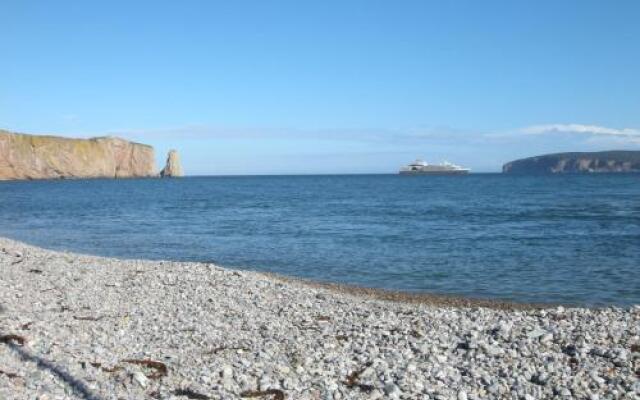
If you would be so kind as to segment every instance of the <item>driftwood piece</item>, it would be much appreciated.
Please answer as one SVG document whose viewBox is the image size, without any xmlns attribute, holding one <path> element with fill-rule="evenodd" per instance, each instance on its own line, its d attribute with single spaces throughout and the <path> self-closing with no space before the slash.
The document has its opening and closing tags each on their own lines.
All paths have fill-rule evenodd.
<svg viewBox="0 0 640 400">
<path fill-rule="evenodd" d="M 151 379 L 157 379 L 166 376 L 168 372 L 167 366 L 164 363 L 147 359 L 137 360 L 139 359 L 126 359 L 121 362 L 127 363 L 145 366 L 151 368 L 156 371 L 152 373 L 145 376 Z"/>
<path fill-rule="evenodd" d="M 187 388 L 188 389 L 176 389 L 173 393 L 173 395 L 178 396 L 182 396 L 186 397 L 190 399 L 199 400 L 208 400 L 211 398 L 210 397 Z"/>
<path fill-rule="evenodd" d="M 74 314 L 73 319 L 77 320 L 86 321 L 98 321 L 102 319 L 104 317 L 100 316 L 99 317 L 87 316 L 75 316 Z"/>
<path fill-rule="evenodd" d="M 236 350 L 249 351 L 249 349 L 244 347 L 218 347 L 204 353 L 205 354 L 216 354 L 223 351 L 228 350 Z"/>
<path fill-rule="evenodd" d="M 103 367 L 101 363 L 95 362 L 91 362 L 90 365 L 103 371 L 106 372 L 112 373 L 117 371 L 122 370 L 122 367 L 117 366 L 117 365 L 111 368 L 107 367 Z"/>
<path fill-rule="evenodd" d="M 23 337 L 18 335 L 11 334 L 7 334 L 9 335 L 4 335 L 0 336 L 0 343 L 10 344 L 11 343 L 15 343 L 20 346 L 24 346 L 25 341 L 27 340 Z"/>
<path fill-rule="evenodd" d="M 19 378 L 19 375 L 15 373 L 5 371 L 0 369 L 0 375 L 2 375 L 6 376 L 11 379 Z"/>
<path fill-rule="evenodd" d="M 283 391 L 278 389 L 269 389 L 262 391 L 245 391 L 239 394 L 244 398 L 249 398 L 269 396 L 273 396 L 272 400 L 285 400 L 285 395 Z"/>
<path fill-rule="evenodd" d="M 359 379 L 361 374 L 363 373 L 365 369 L 372 365 L 372 362 L 367 362 L 364 367 L 359 370 L 354 371 L 347 376 L 345 382 L 343 382 L 347 387 L 352 388 L 358 388 L 364 392 L 370 392 L 375 388 L 371 385 L 363 384 L 359 383 Z"/>
</svg>

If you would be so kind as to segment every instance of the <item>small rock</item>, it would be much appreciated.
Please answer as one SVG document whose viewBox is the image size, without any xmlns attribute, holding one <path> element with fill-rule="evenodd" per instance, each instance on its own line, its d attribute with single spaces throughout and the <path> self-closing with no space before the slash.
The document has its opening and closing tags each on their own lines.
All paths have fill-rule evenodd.
<svg viewBox="0 0 640 400">
<path fill-rule="evenodd" d="M 563 353 L 564 353 L 572 357 L 576 356 L 578 352 L 576 346 L 572 344 L 569 344 L 562 349 Z"/>
<path fill-rule="evenodd" d="M 370 393 L 369 398 L 369 400 L 375 400 L 383 398 L 384 396 L 382 392 L 378 390 L 374 390 Z"/>
<path fill-rule="evenodd" d="M 540 337 L 546 334 L 548 332 L 544 330 L 539 328 L 535 328 L 535 329 L 528 333 L 527 336 L 528 338 L 535 339 Z"/>
<path fill-rule="evenodd" d="M 566 388 L 561 388 L 560 392 L 559 392 L 562 397 L 571 397 L 572 395 L 571 391 L 568 388 L 564 387 Z"/>
<path fill-rule="evenodd" d="M 543 372 L 532 376 L 531 381 L 532 383 L 543 386 L 548 382 L 549 378 L 549 376 L 545 373 Z"/>
<path fill-rule="evenodd" d="M 384 385 L 384 391 L 386 395 L 391 396 L 399 396 L 400 392 L 400 390 L 398 386 L 392 383 L 391 383 Z"/>
<path fill-rule="evenodd" d="M 138 371 L 137 371 L 133 373 L 133 379 L 137 384 L 143 388 L 146 388 L 148 384 L 148 379 L 142 372 Z"/>
<path fill-rule="evenodd" d="M 221 373 L 221 377 L 226 380 L 234 378 L 233 377 L 233 369 L 232 367 L 228 365 L 224 365 L 222 368 Z"/>
<path fill-rule="evenodd" d="M 540 340 L 540 343 L 547 343 L 553 340 L 553 336 L 551 333 L 547 333 L 543 335 L 542 335 L 539 340 Z"/>
</svg>

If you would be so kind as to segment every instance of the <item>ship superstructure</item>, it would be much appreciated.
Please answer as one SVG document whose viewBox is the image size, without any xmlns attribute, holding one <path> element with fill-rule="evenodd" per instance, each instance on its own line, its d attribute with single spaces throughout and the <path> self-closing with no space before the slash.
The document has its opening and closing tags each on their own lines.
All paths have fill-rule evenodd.
<svg viewBox="0 0 640 400">
<path fill-rule="evenodd" d="M 466 174 L 471 170 L 460 166 L 446 161 L 439 164 L 431 164 L 419 159 L 412 163 L 401 168 L 399 173 L 403 175 L 449 175 Z"/>
</svg>

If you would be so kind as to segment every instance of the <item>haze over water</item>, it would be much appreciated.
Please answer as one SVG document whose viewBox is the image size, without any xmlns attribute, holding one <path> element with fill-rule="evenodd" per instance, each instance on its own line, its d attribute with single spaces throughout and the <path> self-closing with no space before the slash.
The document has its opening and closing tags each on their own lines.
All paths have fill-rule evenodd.
<svg viewBox="0 0 640 400">
<path fill-rule="evenodd" d="M 468 176 L 406 177 L 390 175 L 198 177 L 175 180 L 93 180 L 21 182 L 0 182 L 0 234 L 44 247 L 126 258 L 145 258 L 215 262 L 223 266 L 266 271 L 319 280 L 415 292 L 443 293 L 529 302 L 545 302 L 590 305 L 627 305 L 640 303 L 640 175 L 509 176 L 497 174 L 473 174 Z"/>
</svg>

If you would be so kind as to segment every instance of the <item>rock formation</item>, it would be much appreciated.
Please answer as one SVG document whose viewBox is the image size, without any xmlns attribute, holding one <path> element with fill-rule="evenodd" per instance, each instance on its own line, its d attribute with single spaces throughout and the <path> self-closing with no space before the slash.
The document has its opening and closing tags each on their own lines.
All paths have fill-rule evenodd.
<svg viewBox="0 0 640 400">
<path fill-rule="evenodd" d="M 151 146 L 135 143 L 116 137 L 103 137 L 87 139 L 74 139 L 59 137 L 21 134 L 0 130 L 0 180 L 29 179 L 90 178 L 114 178 L 147 177 L 155 176 L 155 167 L 154 150 Z"/>
<path fill-rule="evenodd" d="M 183 172 L 178 152 L 175 150 L 170 150 L 168 154 L 166 164 L 164 168 L 160 173 L 161 177 L 183 177 Z"/>
<path fill-rule="evenodd" d="M 606 151 L 602 152 L 577 152 L 552 154 L 533 157 L 512 161 L 503 165 L 503 173 L 523 173 L 532 174 L 555 173 L 606 173 L 617 172 L 621 173 L 640 172 L 640 151 Z"/>
</svg>

